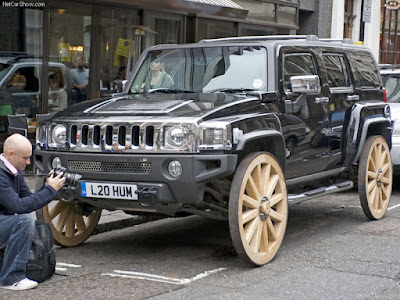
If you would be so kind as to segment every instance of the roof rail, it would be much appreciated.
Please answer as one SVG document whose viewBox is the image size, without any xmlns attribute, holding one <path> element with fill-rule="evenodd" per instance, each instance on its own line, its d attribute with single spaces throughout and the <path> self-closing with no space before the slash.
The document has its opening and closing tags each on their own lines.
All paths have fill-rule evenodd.
<svg viewBox="0 0 400 300">
<path fill-rule="evenodd" d="M 11 59 L 7 61 L 7 64 L 12 64 L 22 59 L 33 58 L 42 58 L 40 57 L 35 57 L 31 55 L 18 55 L 20 56 L 16 56 Z"/>
<path fill-rule="evenodd" d="M 322 38 L 319 40 L 329 42 L 337 42 L 349 44 L 354 44 L 353 40 L 349 38 L 338 39 L 326 38 Z"/>
<path fill-rule="evenodd" d="M 11 57 L 16 56 L 29 55 L 26 52 L 18 51 L 0 51 L 0 57 Z"/>
<path fill-rule="evenodd" d="M 314 35 L 271 35 L 269 36 L 253 36 L 231 37 L 224 38 L 210 39 L 204 39 L 199 41 L 199 43 L 216 42 L 231 42 L 250 41 L 259 41 L 278 40 L 282 40 L 301 39 L 305 40 L 308 38 L 316 38 L 318 41 L 318 37 Z"/>
</svg>

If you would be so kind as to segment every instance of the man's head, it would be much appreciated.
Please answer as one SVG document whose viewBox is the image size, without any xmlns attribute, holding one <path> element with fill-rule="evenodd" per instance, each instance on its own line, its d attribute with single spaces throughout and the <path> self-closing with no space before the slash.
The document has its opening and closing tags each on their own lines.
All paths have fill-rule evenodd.
<svg viewBox="0 0 400 300">
<path fill-rule="evenodd" d="M 29 140 L 25 137 L 19 134 L 13 134 L 5 140 L 3 147 L 3 154 L 5 157 L 17 170 L 22 171 L 25 169 L 26 165 L 30 165 L 30 158 L 32 154 L 32 146 Z"/>
<path fill-rule="evenodd" d="M 76 59 L 76 68 L 81 69 L 85 66 L 84 61 L 84 60 L 83 56 L 78 56 Z"/>
</svg>

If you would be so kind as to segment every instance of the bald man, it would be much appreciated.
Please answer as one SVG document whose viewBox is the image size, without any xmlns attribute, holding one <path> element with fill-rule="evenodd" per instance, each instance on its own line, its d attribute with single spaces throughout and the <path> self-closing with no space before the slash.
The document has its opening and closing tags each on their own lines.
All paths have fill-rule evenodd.
<svg viewBox="0 0 400 300">
<path fill-rule="evenodd" d="M 26 166 L 30 164 L 30 158 L 32 154 L 32 146 L 29 140 L 20 134 L 13 134 L 5 140 L 3 147 L 3 152 L 0 156 L 0 249 L 5 247 L 5 251 L 0 276 L 0 284 L 1 288 L 12 290 L 24 290 L 33 288 L 37 286 L 37 282 L 26 278 L 26 267 L 35 230 L 35 221 L 33 217 L 30 213 L 45 206 L 55 198 L 58 192 L 66 182 L 61 173 L 56 177 L 50 176 L 46 180 L 45 185 L 37 192 L 32 194 L 25 182 L 22 172 Z"/>
</svg>

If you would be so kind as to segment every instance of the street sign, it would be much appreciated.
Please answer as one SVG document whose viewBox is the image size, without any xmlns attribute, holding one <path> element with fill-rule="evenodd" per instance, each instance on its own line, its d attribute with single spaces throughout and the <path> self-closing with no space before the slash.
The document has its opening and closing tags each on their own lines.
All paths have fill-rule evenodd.
<svg viewBox="0 0 400 300">
<path fill-rule="evenodd" d="M 363 8 L 362 21 L 366 23 L 371 23 L 371 12 L 372 0 L 364 0 L 363 3 Z"/>
</svg>

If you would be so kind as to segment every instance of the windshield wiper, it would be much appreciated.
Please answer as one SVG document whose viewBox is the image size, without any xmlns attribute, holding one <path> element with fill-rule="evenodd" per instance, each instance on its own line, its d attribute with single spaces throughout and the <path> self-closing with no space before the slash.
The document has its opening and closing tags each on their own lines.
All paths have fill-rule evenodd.
<svg viewBox="0 0 400 300">
<path fill-rule="evenodd" d="M 221 89 L 216 89 L 208 92 L 211 93 L 219 92 L 226 93 L 234 93 L 247 92 L 256 91 L 255 89 L 243 88 L 219 88 Z"/>
<path fill-rule="evenodd" d="M 194 92 L 190 90 L 176 89 L 161 88 L 157 89 L 152 89 L 148 91 L 147 90 L 147 94 L 156 93 L 192 93 Z"/>
</svg>

